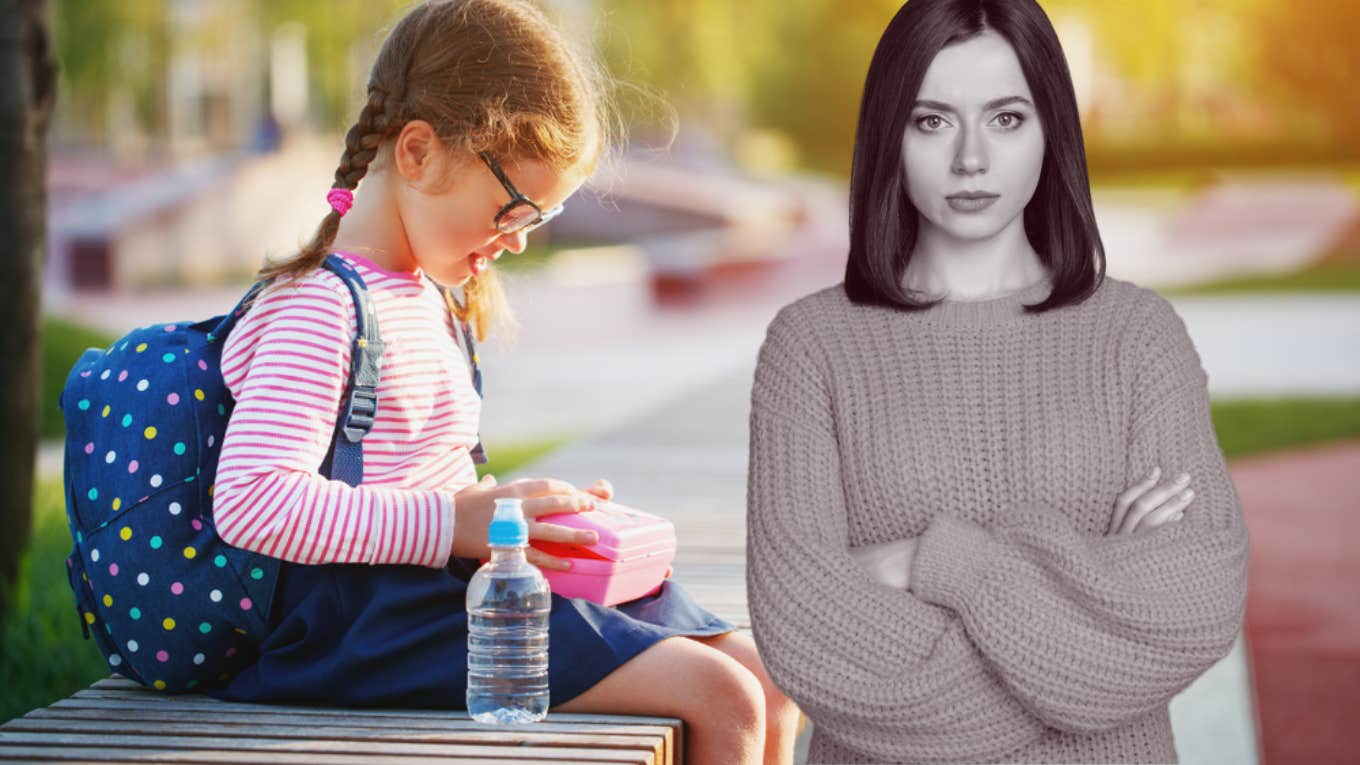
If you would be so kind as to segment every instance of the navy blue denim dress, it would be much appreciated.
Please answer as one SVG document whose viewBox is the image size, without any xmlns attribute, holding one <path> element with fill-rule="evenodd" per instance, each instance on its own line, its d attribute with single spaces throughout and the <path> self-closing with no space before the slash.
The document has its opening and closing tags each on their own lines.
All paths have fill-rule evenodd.
<svg viewBox="0 0 1360 765">
<path fill-rule="evenodd" d="M 409 565 L 327 564 L 315 566 L 282 562 L 270 615 L 270 630 L 260 645 L 258 659 L 229 680 L 225 687 L 203 689 L 206 694 L 230 701 L 307 703 L 352 706 L 390 706 L 466 709 L 468 620 L 465 600 L 468 581 L 482 563 L 477 559 L 454 556 L 444 569 Z M 550 706 L 571 700 L 660 639 L 677 635 L 709 636 L 737 630 L 734 624 L 702 608 L 680 584 L 667 578 L 656 593 L 611 606 L 552 593 L 549 621 L 549 672 Z M 462 326 L 475 388 L 481 394 L 481 375 L 469 327 Z M 480 440 L 471 454 L 476 463 L 487 462 Z M 331 454 L 321 468 L 329 475 Z"/>
<path fill-rule="evenodd" d="M 225 688 L 206 690 L 209 695 L 232 701 L 293 702 L 353 706 L 390 706 L 466 709 L 467 639 L 466 587 L 480 560 L 455 556 L 444 569 L 407 565 L 326 564 L 320 565 L 283 564 L 272 614 L 273 628 L 261 644 L 259 659 L 235 676 Z M 554 706 L 572 699 L 655 642 L 674 635 L 709 636 L 737 629 L 732 623 L 703 609 L 679 583 L 667 578 L 657 593 L 611 606 L 552 593 L 549 623 L 549 670 L 550 704 Z"/>
</svg>

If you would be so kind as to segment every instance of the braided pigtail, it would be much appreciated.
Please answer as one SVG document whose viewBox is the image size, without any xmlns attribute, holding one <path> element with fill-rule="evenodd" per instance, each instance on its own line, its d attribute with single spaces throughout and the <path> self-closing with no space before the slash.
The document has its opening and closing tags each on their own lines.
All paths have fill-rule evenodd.
<svg viewBox="0 0 1360 765">
<path fill-rule="evenodd" d="M 336 189 L 351 192 L 365 175 L 384 141 L 393 128 L 401 124 L 399 100 L 391 98 L 383 87 L 370 86 L 368 100 L 361 111 L 357 121 L 346 134 L 346 145 L 335 173 L 330 199 L 333 207 L 322 220 L 311 240 L 293 257 L 282 263 L 268 263 L 257 272 L 256 279 L 272 279 L 279 276 L 300 276 L 321 266 L 338 232 L 340 219 L 349 206 L 349 194 L 335 194 Z"/>
</svg>

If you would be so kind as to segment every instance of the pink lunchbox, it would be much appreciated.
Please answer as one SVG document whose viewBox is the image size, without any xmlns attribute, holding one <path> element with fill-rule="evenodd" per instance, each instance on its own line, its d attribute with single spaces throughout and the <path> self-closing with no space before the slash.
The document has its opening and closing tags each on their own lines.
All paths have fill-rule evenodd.
<svg viewBox="0 0 1360 765">
<path fill-rule="evenodd" d="M 529 539 L 531 546 L 555 556 L 572 560 L 570 571 L 541 568 L 552 591 L 566 597 L 580 597 L 608 606 L 656 593 L 669 576 L 677 545 L 674 524 L 663 517 L 610 501 L 596 499 L 596 510 L 558 513 L 540 516 L 536 520 L 575 528 L 596 530 L 599 536 L 597 543 L 585 545 Z"/>
</svg>

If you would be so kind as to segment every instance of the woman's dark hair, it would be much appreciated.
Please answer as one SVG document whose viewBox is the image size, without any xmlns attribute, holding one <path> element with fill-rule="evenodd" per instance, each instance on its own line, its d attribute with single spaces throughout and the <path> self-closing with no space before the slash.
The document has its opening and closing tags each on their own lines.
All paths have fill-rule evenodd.
<svg viewBox="0 0 1360 765">
<path fill-rule="evenodd" d="M 1054 279 L 1049 298 L 1024 310 L 1038 312 L 1083 300 L 1099 287 L 1105 273 L 1105 256 L 1094 215 L 1077 103 L 1066 61 L 1050 21 L 1035 0 L 910 0 L 899 10 L 885 30 L 875 50 L 866 77 L 854 147 L 850 185 L 850 248 L 844 283 L 847 298 L 858 304 L 871 303 L 912 310 L 929 308 L 940 301 L 917 301 L 902 282 L 916 239 L 919 214 L 908 198 L 902 152 L 903 134 L 926 71 L 940 49 L 991 29 L 1011 43 L 1031 90 L 1047 144 L 1037 187 L 1023 214 L 1026 233 Z"/>
</svg>

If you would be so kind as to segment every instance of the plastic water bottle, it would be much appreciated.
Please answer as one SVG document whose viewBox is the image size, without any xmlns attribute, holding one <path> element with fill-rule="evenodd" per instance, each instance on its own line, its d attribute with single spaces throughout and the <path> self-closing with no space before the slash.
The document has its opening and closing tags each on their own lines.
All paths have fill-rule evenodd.
<svg viewBox="0 0 1360 765">
<path fill-rule="evenodd" d="M 467 587 L 466 608 L 469 619 L 467 692 L 466 699 L 469 715 L 479 722 L 506 725 L 533 723 L 546 717 L 549 705 L 548 659 L 551 588 L 539 568 L 525 559 L 528 536 L 520 498 L 498 498 L 488 534 L 491 558 L 476 571 Z"/>
</svg>

